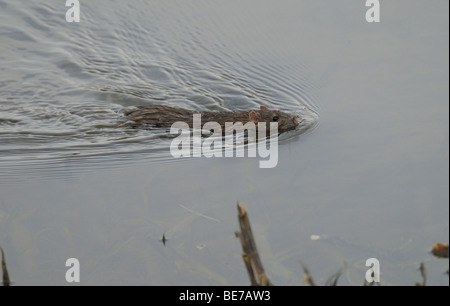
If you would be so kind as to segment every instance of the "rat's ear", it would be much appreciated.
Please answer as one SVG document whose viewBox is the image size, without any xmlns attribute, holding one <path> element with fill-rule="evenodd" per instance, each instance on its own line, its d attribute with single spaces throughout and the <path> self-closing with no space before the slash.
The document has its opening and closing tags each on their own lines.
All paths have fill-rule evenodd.
<svg viewBox="0 0 450 306">
<path fill-rule="evenodd" d="M 260 110 L 270 110 L 265 106 L 261 105 L 260 108 Z"/>
<path fill-rule="evenodd" d="M 249 121 L 250 121 L 256 124 L 260 121 L 260 116 L 254 111 L 250 111 L 249 114 Z"/>
</svg>

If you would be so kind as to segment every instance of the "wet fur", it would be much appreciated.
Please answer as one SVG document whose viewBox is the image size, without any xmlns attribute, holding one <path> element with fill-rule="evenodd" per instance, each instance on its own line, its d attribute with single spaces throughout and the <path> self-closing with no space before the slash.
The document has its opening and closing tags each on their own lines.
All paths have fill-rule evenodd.
<svg viewBox="0 0 450 306">
<path fill-rule="evenodd" d="M 283 132 L 294 129 L 297 125 L 294 120 L 295 116 L 289 115 L 283 112 L 274 110 L 270 110 L 263 106 L 259 110 L 227 112 L 213 112 L 209 111 L 201 112 L 180 108 L 176 108 L 165 106 L 159 106 L 140 106 L 126 115 L 135 123 L 149 124 L 155 127 L 171 127 L 175 122 L 179 121 L 187 123 L 191 129 L 193 126 L 193 114 L 201 114 L 201 120 L 202 124 L 213 121 L 219 123 L 224 131 L 225 126 L 225 122 L 241 122 L 245 125 L 248 121 L 256 124 L 258 122 L 266 122 L 267 131 L 270 127 L 270 122 L 274 122 L 273 117 L 278 117 L 278 128 L 279 132 Z"/>
</svg>

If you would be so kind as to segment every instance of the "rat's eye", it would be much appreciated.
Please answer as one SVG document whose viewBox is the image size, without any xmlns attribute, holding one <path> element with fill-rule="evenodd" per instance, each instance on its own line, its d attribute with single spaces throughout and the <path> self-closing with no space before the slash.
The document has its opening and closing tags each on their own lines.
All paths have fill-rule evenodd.
<svg viewBox="0 0 450 306">
<path fill-rule="evenodd" d="M 274 116 L 273 119 L 274 122 L 276 122 L 280 119 L 279 118 L 278 116 Z"/>
</svg>

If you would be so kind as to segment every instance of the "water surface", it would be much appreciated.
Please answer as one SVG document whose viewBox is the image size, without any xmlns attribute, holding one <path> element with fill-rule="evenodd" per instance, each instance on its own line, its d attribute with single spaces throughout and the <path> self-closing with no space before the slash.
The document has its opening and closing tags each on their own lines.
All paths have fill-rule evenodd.
<svg viewBox="0 0 450 306">
<path fill-rule="evenodd" d="M 448 2 L 404 1 L 382 2 L 381 24 L 369 24 L 364 19 L 366 7 L 353 1 L 282 1 L 177 1 L 151 2 L 137 0 L 124 2 L 97 1 L 81 4 L 81 23 L 65 22 L 66 7 L 59 1 L 35 2 L 0 1 L 0 207 L 0 242 L 6 253 L 10 276 L 16 285 L 65 285 L 65 259 L 73 257 L 80 259 L 82 285 L 247 285 L 248 281 L 235 232 L 238 228 L 235 204 L 238 199 L 246 203 L 263 262 L 274 284 L 298 285 L 303 282 L 298 258 L 305 262 L 320 284 L 347 262 L 348 268 L 340 283 L 359 286 L 364 280 L 366 258 L 376 257 L 380 260 L 383 284 L 408 285 L 420 280 L 418 264 L 425 260 L 431 285 L 448 285 L 448 261 L 434 259 L 428 252 L 436 241 L 448 242 L 449 189 Z M 301 115 L 305 125 L 279 143 L 279 164 L 273 169 L 260 169 L 257 158 L 208 158 L 173 159 L 168 150 L 170 141 L 165 132 L 132 129 L 123 113 L 137 105 L 166 105 L 201 110 L 249 110 L 263 105 Z M 164 233 L 168 240 L 165 248 L 159 240 Z"/>
</svg>

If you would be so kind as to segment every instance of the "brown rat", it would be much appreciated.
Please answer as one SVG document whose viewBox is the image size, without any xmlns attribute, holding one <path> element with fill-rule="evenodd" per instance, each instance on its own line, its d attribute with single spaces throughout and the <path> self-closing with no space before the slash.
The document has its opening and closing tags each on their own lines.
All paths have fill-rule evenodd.
<svg viewBox="0 0 450 306">
<path fill-rule="evenodd" d="M 180 108 L 176 108 L 165 106 L 156 106 L 141 106 L 127 114 L 130 119 L 137 123 L 149 124 L 155 127 L 171 127 L 174 123 L 179 121 L 187 123 L 191 129 L 193 126 L 193 114 L 201 114 L 201 119 L 202 125 L 207 122 L 216 122 L 220 124 L 224 132 L 225 130 L 225 122 L 240 122 L 245 125 L 248 122 L 253 122 L 257 129 L 258 122 L 266 122 L 266 128 L 268 132 L 270 128 L 270 122 L 278 122 L 278 132 L 280 133 L 295 129 L 299 123 L 299 117 L 290 115 L 278 110 L 270 110 L 264 106 L 260 106 L 260 110 L 225 112 L 215 112 L 209 111 L 201 112 Z"/>
</svg>

